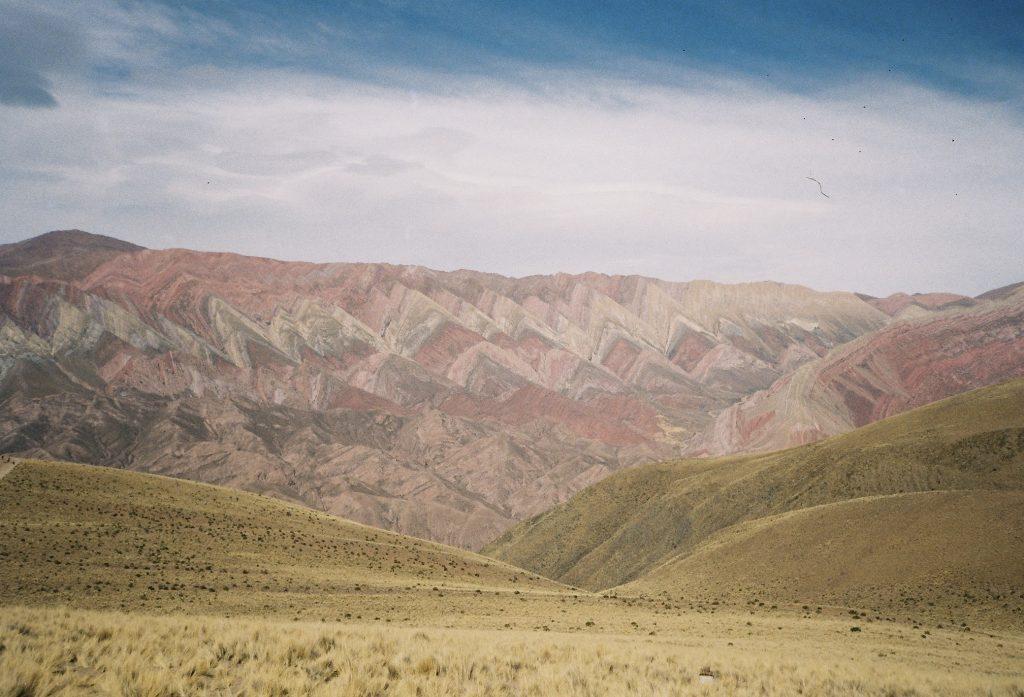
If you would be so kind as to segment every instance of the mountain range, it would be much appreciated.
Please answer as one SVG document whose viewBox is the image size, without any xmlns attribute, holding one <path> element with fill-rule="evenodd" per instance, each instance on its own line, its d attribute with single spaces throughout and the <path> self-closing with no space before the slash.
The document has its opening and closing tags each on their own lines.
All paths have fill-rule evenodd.
<svg viewBox="0 0 1024 697">
<path fill-rule="evenodd" d="M 960 392 L 1024 375 L 1024 286 L 1006 287 L 972 298 L 954 294 L 871 296 L 768 282 L 730 285 L 584 273 L 514 278 L 472 271 L 361 263 L 313 264 L 180 249 L 154 250 L 72 229 L 0 247 L 0 452 L 109 465 L 207 482 L 263 493 L 390 530 L 475 549 L 619 470 L 684 456 L 756 451 L 813 442 Z"/>
</svg>

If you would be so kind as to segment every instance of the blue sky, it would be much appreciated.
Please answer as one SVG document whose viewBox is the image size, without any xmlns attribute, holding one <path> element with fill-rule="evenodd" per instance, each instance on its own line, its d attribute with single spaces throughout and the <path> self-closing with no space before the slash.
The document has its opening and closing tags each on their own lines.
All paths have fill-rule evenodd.
<svg viewBox="0 0 1024 697">
<path fill-rule="evenodd" d="M 206 28 L 225 40 L 213 42 L 205 31 L 179 37 L 168 53 L 172 63 L 296 69 L 363 79 L 385 80 L 389 72 L 412 68 L 452 75 L 480 75 L 514 80 L 523 68 L 586 70 L 633 79 L 673 81 L 675 68 L 739 75 L 796 90 L 813 90 L 869 75 L 907 79 L 969 95 L 1010 98 L 999 75 L 985 74 L 987 65 L 1018 71 L 1024 68 L 1024 2 L 581 2 L 452 2 L 203 2 L 167 3 L 162 6 L 168 20 Z M 133 68 L 130 59 L 112 67 L 117 75 L 128 76 Z"/>
<path fill-rule="evenodd" d="M 247 2 L 175 2 L 150 4 L 163 21 L 198 31 L 178 35 L 164 47 L 168 66 L 209 65 L 243 68 L 283 68 L 378 81 L 395 80 L 395 74 L 410 69 L 462 76 L 474 75 L 516 80 L 529 69 L 582 70 L 637 80 L 675 81 L 680 69 L 741 76 L 800 91 L 812 91 L 869 75 L 905 79 L 967 95 L 1013 100 L 1020 95 L 1007 92 L 1006 76 L 1024 69 L 1024 2 L 585 2 L 574 0 L 559 2 L 287 2 Z M 107 61 L 96 55 L 92 67 L 95 79 L 129 80 L 136 68 L 130 56 Z M 87 28 L 55 18 L 50 28 L 62 42 Z M 161 34 L 165 26 L 147 27 L 143 21 L 137 28 L 141 34 Z M 994 76 L 985 68 L 998 67 Z"/>
<path fill-rule="evenodd" d="M 0 2 L 0 243 L 60 227 L 80 227 L 157 247 L 182 246 L 316 260 L 382 260 L 446 268 L 471 267 L 513 275 L 585 270 L 732 281 L 769 279 L 877 293 L 940 289 L 974 293 L 1021 279 L 1024 139 L 1024 2 L 767 3 L 505 2 L 86 2 Z"/>
</svg>

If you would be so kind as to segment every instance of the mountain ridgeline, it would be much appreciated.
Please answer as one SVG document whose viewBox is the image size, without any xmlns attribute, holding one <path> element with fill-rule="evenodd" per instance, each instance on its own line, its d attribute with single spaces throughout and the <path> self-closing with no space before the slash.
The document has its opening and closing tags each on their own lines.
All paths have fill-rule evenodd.
<svg viewBox="0 0 1024 697">
<path fill-rule="evenodd" d="M 972 298 L 951 294 L 868 296 L 767 282 L 731 285 L 585 273 L 511 278 L 485 273 L 363 263 L 312 264 L 178 249 L 154 250 L 72 229 L 0 247 L 0 453 L 101 464 L 219 484 L 269 495 L 391 530 L 474 549 L 616 471 L 684 456 L 762 450 L 818 440 L 931 401 L 1024 374 L 1024 287 L 1008 288 Z"/>
</svg>

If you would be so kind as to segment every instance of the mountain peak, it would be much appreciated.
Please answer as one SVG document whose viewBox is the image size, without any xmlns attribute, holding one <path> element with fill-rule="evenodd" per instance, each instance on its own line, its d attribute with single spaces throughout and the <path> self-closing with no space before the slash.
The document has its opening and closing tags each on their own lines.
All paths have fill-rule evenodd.
<svg viewBox="0 0 1024 697">
<path fill-rule="evenodd" d="M 4 249 L 11 247 L 34 248 L 59 246 L 64 247 L 70 246 L 86 248 L 99 248 L 114 249 L 125 252 L 140 251 L 146 248 L 123 240 L 100 234 L 93 233 L 79 229 L 66 229 L 49 231 L 28 239 L 9 245 L 4 245 Z"/>
<path fill-rule="evenodd" d="M 51 231 L 23 241 L 0 246 L 0 273 L 10 276 L 37 275 L 69 281 L 82 279 L 104 263 L 121 254 L 140 251 L 146 248 L 122 240 L 77 229 Z"/>
<path fill-rule="evenodd" d="M 1001 300 L 1009 297 L 1024 287 L 1024 281 L 1022 281 L 997 288 L 978 295 L 976 299 L 983 300 Z"/>
</svg>

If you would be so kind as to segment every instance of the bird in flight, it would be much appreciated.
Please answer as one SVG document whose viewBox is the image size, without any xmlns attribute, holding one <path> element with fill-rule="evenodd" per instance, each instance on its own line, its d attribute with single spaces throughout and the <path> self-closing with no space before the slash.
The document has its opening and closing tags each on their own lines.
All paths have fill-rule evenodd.
<svg viewBox="0 0 1024 697">
<path fill-rule="evenodd" d="M 812 177 L 808 176 L 807 179 L 812 181 L 818 184 L 819 190 L 822 196 L 827 198 L 831 197 L 823 191 L 822 185 L 820 181 Z"/>
</svg>

